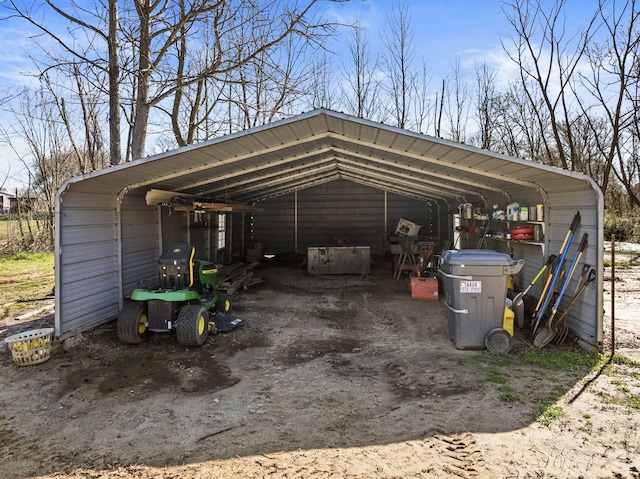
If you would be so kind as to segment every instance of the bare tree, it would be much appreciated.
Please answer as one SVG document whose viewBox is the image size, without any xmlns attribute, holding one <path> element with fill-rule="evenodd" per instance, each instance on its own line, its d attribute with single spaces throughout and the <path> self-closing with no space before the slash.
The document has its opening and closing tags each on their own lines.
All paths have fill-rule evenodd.
<svg viewBox="0 0 640 479">
<path fill-rule="evenodd" d="M 291 112 L 291 106 L 297 102 L 303 95 L 303 86 L 310 74 L 304 67 L 306 49 L 303 41 L 299 38 L 292 36 L 286 39 L 276 48 L 263 51 L 249 62 L 242 65 L 232 73 L 230 85 L 232 94 L 227 100 L 238 111 L 239 119 L 237 128 L 242 129 L 272 122 L 280 116 Z M 261 33 L 254 28 L 251 39 Z M 237 47 L 240 52 L 245 48 L 241 43 Z"/>
<path fill-rule="evenodd" d="M 436 95 L 436 101 L 435 99 L 436 106 L 434 110 L 434 123 L 435 135 L 438 137 L 442 137 L 442 120 L 444 108 L 444 103 L 446 87 L 446 79 L 443 78 L 441 87 L 440 91 Z"/>
<path fill-rule="evenodd" d="M 49 42 L 44 42 L 39 46 L 52 63 L 41 67 L 42 72 L 54 68 L 62 70 L 69 69 L 69 76 L 74 77 L 78 72 L 78 64 L 88 65 L 92 69 L 107 76 L 109 80 L 108 92 L 110 100 L 109 116 L 110 134 L 110 162 L 115 165 L 121 161 L 120 136 L 119 70 L 118 55 L 118 9 L 117 0 L 109 0 L 107 20 L 105 20 L 99 3 L 86 6 L 71 2 L 68 11 L 62 10 L 51 0 L 44 0 L 44 4 L 56 15 L 79 28 L 83 33 L 76 38 L 74 30 L 70 30 L 64 34 L 58 34 L 53 27 L 37 20 L 33 15 L 29 7 L 25 7 L 12 0 L 8 0 L 7 4 L 14 13 L 42 32 L 47 38 L 57 44 L 63 56 L 58 56 L 58 50 L 52 49 Z M 107 44 L 108 56 L 104 59 L 100 46 Z M 95 86 L 103 90 L 103 82 L 99 80 Z M 94 9 L 90 10 L 91 5 Z"/>
<path fill-rule="evenodd" d="M 544 110 L 542 101 L 538 98 L 534 98 L 534 104 L 530 103 L 532 98 L 527 96 L 520 84 L 512 83 L 507 90 L 494 98 L 495 105 L 491 131 L 492 144 L 491 148 L 509 155 L 528 159 L 534 161 L 545 156 L 546 149 L 544 139 L 545 131 L 538 128 L 538 122 L 532 120 L 538 114 L 543 115 Z M 543 125 L 549 122 L 543 117 Z"/>
<path fill-rule="evenodd" d="M 269 0 L 258 2 L 219 0 L 134 0 L 133 9 L 122 12 L 117 9 L 116 0 L 109 0 L 108 8 L 97 2 L 89 6 L 72 1 L 66 11 L 51 0 L 44 0 L 44 4 L 54 13 L 72 26 L 66 35 L 59 35 L 52 26 L 35 19 L 29 8 L 18 5 L 16 0 L 8 0 L 15 13 L 39 29 L 76 63 L 84 62 L 101 71 L 110 79 L 108 93 L 110 101 L 111 142 L 116 144 L 115 134 L 119 127 L 119 117 L 123 107 L 130 127 L 128 138 L 127 157 L 139 158 L 145 154 L 151 111 L 191 85 L 204 84 L 204 80 L 212 77 L 223 79 L 230 73 L 252 62 L 290 37 L 297 37 L 309 43 L 320 43 L 321 36 L 331 30 L 332 26 L 313 17 L 314 7 L 322 0 Z M 198 44 L 190 40 L 198 31 L 206 28 L 211 36 L 207 61 L 190 62 L 196 55 L 188 55 Z M 52 56 L 50 67 L 57 68 L 68 63 L 65 58 Z M 232 46 L 249 37 L 253 43 L 246 42 L 240 57 Z M 247 37 L 255 29 L 260 32 L 260 36 Z M 130 97 L 120 101 L 123 92 L 128 93 Z M 43 46 L 44 51 L 50 51 L 50 45 Z M 112 144 L 112 164 L 115 156 Z M 182 49 L 173 49 L 177 43 Z M 177 142 L 190 141 L 183 138 Z"/>
<path fill-rule="evenodd" d="M 150 109 L 168 98 L 187 85 L 198 82 L 203 78 L 223 76 L 259 59 L 264 54 L 291 37 L 299 37 L 310 43 L 319 41 L 320 36 L 332 27 L 326 23 L 313 21 L 312 8 L 321 0 L 294 1 L 287 3 L 275 0 L 257 3 L 201 0 L 193 0 L 187 9 L 184 5 L 184 0 L 173 0 L 177 3 L 136 0 L 136 7 L 140 29 L 140 40 L 136 66 L 137 78 L 137 90 L 132 137 L 132 156 L 136 158 L 144 155 Z M 195 30 L 204 22 L 210 26 L 213 37 L 211 44 L 210 61 L 192 74 L 177 81 L 168 53 L 176 42 L 189 31 Z M 244 46 L 240 52 L 236 47 L 239 41 Z M 249 36 L 256 32 L 260 33 L 256 36 Z M 152 87 L 155 93 L 151 96 Z M 243 41 L 249 37 L 251 41 Z"/>
<path fill-rule="evenodd" d="M 416 81 L 413 86 L 413 97 L 412 108 L 413 114 L 411 120 L 411 128 L 418 132 L 427 133 L 431 125 L 432 111 L 433 106 L 431 102 L 431 96 L 428 90 L 430 72 L 426 60 L 423 59 L 421 71 L 416 77 Z"/>
<path fill-rule="evenodd" d="M 100 98 L 91 91 L 84 82 L 86 77 L 81 73 L 79 64 L 75 64 L 72 68 L 75 81 L 76 90 L 72 96 L 78 100 L 78 121 L 74 121 L 72 117 L 75 112 L 69 112 L 68 103 L 64 96 L 56 94 L 48 74 L 42 73 L 41 78 L 57 108 L 60 120 L 65 128 L 68 140 L 77 163 L 78 173 L 85 173 L 106 167 L 106 159 L 103 149 L 102 131 L 99 118 L 100 114 L 99 109 Z M 76 133 L 81 130 L 83 134 Z"/>
<path fill-rule="evenodd" d="M 497 107 L 498 95 L 495 81 L 497 74 L 491 71 L 486 63 L 476 63 L 475 68 L 477 88 L 476 99 L 476 112 L 478 127 L 479 147 L 489 150 L 492 146 L 492 136 L 495 131 L 494 123 L 497 119 L 498 115 Z"/>
<path fill-rule="evenodd" d="M 26 142 L 29 150 L 29 162 L 26 166 L 29 173 L 29 184 L 24 194 L 25 197 L 38 199 L 35 209 L 44 213 L 44 221 L 38 224 L 38 235 L 23 235 L 21 249 L 41 249 L 50 250 L 53 246 L 53 239 L 55 195 L 62 182 L 79 172 L 79 162 L 73 147 L 69 142 L 67 126 L 59 120 L 59 110 L 62 100 L 53 90 L 50 83 L 45 82 L 39 91 L 24 91 L 21 96 L 20 103 L 13 113 L 17 121 L 16 128 Z"/>
<path fill-rule="evenodd" d="M 390 112 L 398 127 L 405 128 L 409 119 L 412 92 L 415 91 L 414 86 L 416 79 L 412 67 L 415 56 L 415 48 L 412 43 L 411 17 L 406 1 L 400 0 L 394 7 L 390 16 L 390 23 L 389 32 L 385 35 L 386 53 L 381 57 L 386 70 L 388 83 L 387 92 L 390 99 Z"/>
<path fill-rule="evenodd" d="M 640 27 L 640 11 L 635 0 L 599 2 L 598 15 L 602 31 L 606 36 L 604 43 L 590 45 L 586 52 L 591 68 L 589 72 L 581 75 L 581 87 L 590 93 L 595 103 L 581 101 L 580 105 L 591 128 L 591 133 L 604 163 L 602 172 L 596 178 L 602 189 L 607 191 L 612 170 L 622 184 L 634 205 L 640 206 L 640 197 L 637 192 L 638 176 L 638 107 L 640 107 L 640 38 L 638 34 Z M 603 136 L 602 131 L 605 127 L 599 119 L 600 114 L 604 120 L 608 134 Z"/>
<path fill-rule="evenodd" d="M 349 31 L 349 36 L 346 44 L 348 52 L 347 60 L 343 61 L 343 77 L 345 81 L 341 86 L 341 98 L 347 112 L 353 115 L 364 118 L 375 119 L 376 113 L 379 103 L 379 93 L 380 85 L 376 78 L 379 60 L 371 52 L 365 29 L 357 18 L 355 23 Z"/>
<path fill-rule="evenodd" d="M 335 75 L 333 70 L 332 63 L 326 52 L 322 52 L 322 54 L 313 58 L 308 65 L 308 69 L 311 74 L 307 82 L 307 89 L 306 102 L 311 109 L 320 108 L 335 109 L 337 104 L 337 95 L 335 91 L 333 79 Z"/>
<path fill-rule="evenodd" d="M 573 135 L 569 128 L 564 136 L 564 142 L 560 130 L 560 124 L 571 125 L 574 112 L 572 104 L 572 84 L 575 80 L 577 68 L 581 63 L 592 34 L 593 22 L 585 27 L 580 35 L 571 35 L 567 32 L 563 14 L 566 0 L 558 0 L 550 6 L 539 0 L 515 0 L 503 2 L 503 10 L 514 32 L 514 36 L 503 39 L 503 47 L 512 60 L 518 65 L 521 85 L 531 105 L 537 107 L 533 110 L 534 120 L 542 132 L 550 128 L 550 137 L 544 136 L 546 157 L 537 160 L 571 169 L 575 150 Z M 542 101 L 543 109 L 539 108 L 537 101 L 538 93 Z M 547 116 L 551 122 L 546 123 Z"/>
<path fill-rule="evenodd" d="M 469 95 L 468 86 L 464 77 L 459 61 L 457 60 L 453 67 L 452 79 L 447 84 L 449 87 L 444 98 L 444 113 L 449 125 L 449 138 L 453 141 L 464 143 L 466 142 L 469 108 Z"/>
<path fill-rule="evenodd" d="M 108 74 L 109 84 L 108 88 L 109 98 L 109 131 L 110 161 L 111 165 L 115 165 L 121 162 L 121 139 L 120 90 L 119 92 L 120 80 L 119 47 L 119 19 L 118 0 L 108 0 L 108 35 L 107 39 L 108 49 Z"/>
</svg>

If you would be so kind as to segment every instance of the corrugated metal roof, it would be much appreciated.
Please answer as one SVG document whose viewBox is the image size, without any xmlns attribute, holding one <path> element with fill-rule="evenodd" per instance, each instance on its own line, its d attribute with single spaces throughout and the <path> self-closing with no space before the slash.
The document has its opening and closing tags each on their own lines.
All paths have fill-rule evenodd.
<svg viewBox="0 0 640 479">
<path fill-rule="evenodd" d="M 56 335 L 67 335 L 113 317 L 125 289 L 136 269 L 123 266 L 129 262 L 128 255 L 140 238 L 130 238 L 123 230 L 147 224 L 146 240 L 159 237 L 157 217 L 145 210 L 127 220 L 128 210 L 141 202 L 149 189 L 167 190 L 210 198 L 214 201 L 253 204 L 271 198 L 341 179 L 424 201 L 435 201 L 444 213 L 455 213 L 461 202 L 479 202 L 489 209 L 494 204 L 504 205 L 516 200 L 530 205 L 545 204 L 544 242 L 534 246 L 510 244 L 514 254 L 527 260 L 521 280 L 530 280 L 547 255 L 560 250 L 568 226 L 577 210 L 582 212 L 581 232 L 588 232 L 590 245 L 582 259 L 601 271 L 603 262 L 603 196 L 595 182 L 588 176 L 424 135 L 326 110 L 315 110 L 294 117 L 70 179 L 60 189 L 56 198 Z M 594 294 L 584 298 L 573 308 L 570 323 L 578 335 L 592 344 L 602 345 L 602 278 L 598 277 Z M 94 295 L 92 277 L 101 276 L 104 285 L 103 295 Z M 73 252 L 79 249 L 84 252 L 81 258 Z"/>
<path fill-rule="evenodd" d="M 340 178 L 424 200 L 444 200 L 453 205 L 471 196 L 482 198 L 499 196 L 510 202 L 514 187 L 532 188 L 543 198 L 547 197 L 549 188 L 577 188 L 583 188 L 589 178 L 559 169 L 420 134 L 326 110 L 316 110 L 295 117 L 92 173 L 72 180 L 82 180 L 82 187 L 92 191 L 119 193 L 123 187 L 130 189 L 146 186 L 209 197 L 216 200 L 253 204 L 263 199 L 306 188 Z"/>
</svg>

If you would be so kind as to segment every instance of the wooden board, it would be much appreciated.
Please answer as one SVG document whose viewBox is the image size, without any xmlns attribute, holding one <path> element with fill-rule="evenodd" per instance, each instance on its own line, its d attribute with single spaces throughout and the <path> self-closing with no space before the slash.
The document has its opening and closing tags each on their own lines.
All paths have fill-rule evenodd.
<svg viewBox="0 0 640 479">
<path fill-rule="evenodd" d="M 145 198 L 147 205 L 165 205 L 170 207 L 175 211 L 189 212 L 190 211 L 229 212 L 262 212 L 264 208 L 241 204 L 215 202 L 206 197 L 164 190 L 152 189 L 147 192 Z"/>
</svg>

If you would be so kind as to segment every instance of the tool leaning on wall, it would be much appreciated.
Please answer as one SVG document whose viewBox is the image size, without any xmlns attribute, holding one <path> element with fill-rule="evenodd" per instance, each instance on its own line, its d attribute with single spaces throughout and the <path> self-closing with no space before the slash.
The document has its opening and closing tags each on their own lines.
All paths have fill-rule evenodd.
<svg viewBox="0 0 640 479">
<path fill-rule="evenodd" d="M 568 287 L 588 246 L 588 234 L 584 233 L 567 270 L 565 268 L 567 261 L 567 256 L 577 229 L 580 223 L 580 212 L 576 212 L 563 243 L 557 256 L 552 254 L 532 282 L 538 281 L 541 274 L 548 268 L 549 273 L 533 314 L 532 319 L 534 346 L 538 348 L 543 348 L 552 341 L 559 343 L 563 342 L 568 335 L 567 321 L 569 312 L 584 292 L 590 283 L 594 281 L 596 274 L 589 264 L 583 264 L 580 276 L 576 282 L 574 290 L 568 305 L 561 311 L 561 304 L 567 293 Z"/>
<path fill-rule="evenodd" d="M 540 330 L 534 338 L 534 345 L 539 348 L 541 348 L 548 344 L 554 337 L 558 330 L 557 325 L 553 323 L 553 321 L 557 313 L 568 285 L 587 246 L 588 240 L 588 234 L 584 233 L 568 272 L 568 273 L 564 275 L 564 279 L 557 295 L 549 317 L 548 317 L 546 326 Z M 540 314 L 545 313 L 542 310 Z"/>
<path fill-rule="evenodd" d="M 556 267 L 552 269 L 538 304 L 542 303 L 539 310 L 537 306 L 535 313 L 534 311 L 535 317 L 533 333 L 535 335 L 546 310 L 552 298 L 555 287 L 564 265 L 569 248 L 576 230 L 580 221 L 580 213 L 576 212 L 568 231 L 559 253 L 559 259 Z"/>
</svg>

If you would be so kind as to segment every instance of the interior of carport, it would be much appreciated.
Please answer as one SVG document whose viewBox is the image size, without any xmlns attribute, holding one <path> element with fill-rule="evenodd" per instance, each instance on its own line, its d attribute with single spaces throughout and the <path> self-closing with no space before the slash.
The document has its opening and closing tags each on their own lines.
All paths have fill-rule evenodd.
<svg viewBox="0 0 640 479">
<path fill-rule="evenodd" d="M 370 247 L 371 256 L 390 256 L 397 226 L 401 219 L 420 225 L 419 237 L 436 244 L 436 254 L 447 248 L 475 248 L 479 245 L 525 260 L 525 267 L 513 278 L 517 290 L 526 288 L 551 253 L 558 253 L 567 237 L 567 230 L 578 210 L 581 218 L 576 238 L 587 232 L 589 244 L 581 260 L 601 273 L 603 262 L 603 201 L 601 192 L 589 177 L 326 110 L 316 111 L 74 178 L 62 185 L 56 197 L 56 337 L 64 338 L 114 319 L 127 295 L 138 285 L 157 283 L 157 258 L 164 248 L 183 241 L 195 245 L 198 257 L 222 264 L 246 260 L 248 253 L 257 249 L 268 255 L 295 253 L 304 256 L 310 247 L 344 244 Z M 492 226 L 482 241 L 484 218 L 497 205 L 502 209 L 515 201 L 522 205 L 543 205 L 542 236 L 535 241 L 512 241 L 494 234 L 499 226 Z M 573 333 L 593 345 L 602 347 L 602 275 L 598 273 L 595 286 L 573 306 L 568 323 Z M 475 205 L 479 221 L 465 220 L 459 205 Z M 533 297 L 541 293 L 541 283 L 530 290 Z M 576 247 L 568 249 L 571 257 Z"/>
</svg>

